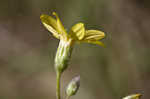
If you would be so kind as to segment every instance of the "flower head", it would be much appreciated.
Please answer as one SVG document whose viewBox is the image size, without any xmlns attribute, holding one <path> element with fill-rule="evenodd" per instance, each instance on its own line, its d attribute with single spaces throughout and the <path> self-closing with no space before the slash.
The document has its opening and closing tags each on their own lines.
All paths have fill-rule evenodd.
<svg viewBox="0 0 150 99">
<path fill-rule="evenodd" d="M 55 18 L 47 15 L 41 15 L 40 18 L 43 24 L 53 35 L 55 37 L 58 39 L 60 39 L 60 42 L 56 53 L 55 60 L 55 68 L 57 72 L 57 73 L 61 73 L 68 67 L 68 63 L 70 59 L 74 43 L 79 42 L 79 43 L 82 42 L 96 44 L 103 46 L 104 44 L 102 42 L 98 41 L 106 36 L 105 35 L 102 31 L 96 30 L 86 30 L 83 23 L 78 23 L 73 26 L 67 34 L 67 31 L 65 29 L 58 16 L 55 12 L 51 13 L 55 16 Z"/>
<path fill-rule="evenodd" d="M 76 94 L 80 86 L 80 76 L 77 76 L 73 78 L 68 85 L 66 91 L 67 96 L 72 96 Z"/>
<path fill-rule="evenodd" d="M 66 41 L 68 41 L 72 40 L 72 42 L 76 42 L 83 43 L 81 42 L 88 43 L 97 44 L 103 46 L 105 45 L 103 43 L 98 40 L 100 40 L 105 37 L 105 36 L 104 32 L 97 30 L 86 30 L 83 23 L 78 23 L 73 26 L 72 27 L 68 33 L 67 32 L 65 29 L 58 16 L 55 12 L 51 13 L 56 17 L 54 18 L 52 17 L 44 14 L 40 17 L 43 24 L 48 30 L 49 31 L 53 34 L 53 36 L 57 38 L 58 39 Z"/>
<path fill-rule="evenodd" d="M 127 96 L 122 99 L 141 99 L 139 98 L 143 95 L 139 94 L 134 94 Z"/>
</svg>

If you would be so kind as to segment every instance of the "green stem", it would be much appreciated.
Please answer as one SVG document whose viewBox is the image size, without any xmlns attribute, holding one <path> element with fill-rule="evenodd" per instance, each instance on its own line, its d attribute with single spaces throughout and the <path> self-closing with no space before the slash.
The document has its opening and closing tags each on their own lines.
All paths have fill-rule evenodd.
<svg viewBox="0 0 150 99">
<path fill-rule="evenodd" d="M 57 76 L 56 74 L 57 78 L 56 79 L 57 83 L 56 88 L 56 93 L 57 99 L 61 99 L 60 92 L 60 84 L 61 80 L 60 82 L 61 74 L 60 72 L 57 72 Z"/>
<path fill-rule="evenodd" d="M 71 96 L 67 96 L 66 99 L 69 99 L 70 97 Z"/>
</svg>

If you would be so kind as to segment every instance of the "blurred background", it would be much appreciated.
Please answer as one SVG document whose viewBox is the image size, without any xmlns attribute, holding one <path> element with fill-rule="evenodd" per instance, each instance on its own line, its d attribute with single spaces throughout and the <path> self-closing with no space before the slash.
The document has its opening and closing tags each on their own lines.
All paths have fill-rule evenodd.
<svg viewBox="0 0 150 99">
<path fill-rule="evenodd" d="M 79 91 L 76 96 L 72 97 L 72 99 L 120 99 L 127 95 L 135 93 L 143 93 L 143 99 L 150 99 L 150 31 L 150 0 L 0 0 L 0 99 L 55 99 L 55 88 L 56 78 L 53 62 L 55 54 L 59 41 L 51 35 L 48 35 L 49 32 L 43 27 L 39 18 L 41 14 L 51 14 L 54 10 L 58 13 L 65 27 L 69 29 L 72 25 L 78 22 L 84 22 L 87 29 L 98 29 L 104 31 L 107 36 L 103 41 L 107 48 L 100 47 L 95 45 L 85 44 L 76 45 L 74 49 L 70 65 L 67 71 L 63 73 L 62 83 L 63 81 L 62 90 L 62 96 L 65 97 L 65 93 L 64 91 L 69 81 L 75 76 L 79 74 L 81 75 L 81 86 Z"/>
</svg>

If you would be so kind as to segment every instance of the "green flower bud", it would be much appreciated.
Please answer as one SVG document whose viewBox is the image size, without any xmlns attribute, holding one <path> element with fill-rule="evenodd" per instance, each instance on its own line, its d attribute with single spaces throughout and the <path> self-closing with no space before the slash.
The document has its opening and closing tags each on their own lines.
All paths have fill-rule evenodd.
<svg viewBox="0 0 150 99">
<path fill-rule="evenodd" d="M 80 76 L 77 76 L 73 78 L 67 87 L 66 92 L 67 96 L 71 96 L 76 94 L 79 88 L 80 84 Z"/>
<path fill-rule="evenodd" d="M 70 38 L 68 41 L 60 40 L 60 42 L 56 53 L 55 60 L 55 68 L 57 72 L 61 73 L 68 67 L 68 63 L 71 57 L 72 49 L 72 41 Z"/>
<path fill-rule="evenodd" d="M 134 94 L 127 96 L 122 99 L 141 99 L 139 98 L 143 95 L 139 94 Z"/>
</svg>

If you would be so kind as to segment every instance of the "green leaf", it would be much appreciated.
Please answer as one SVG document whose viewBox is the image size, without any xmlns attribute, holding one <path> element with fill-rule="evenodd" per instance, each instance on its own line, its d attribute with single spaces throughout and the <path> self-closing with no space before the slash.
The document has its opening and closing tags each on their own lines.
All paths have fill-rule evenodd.
<svg viewBox="0 0 150 99">
<path fill-rule="evenodd" d="M 78 23 L 74 25 L 71 29 L 71 35 L 72 35 L 74 39 L 81 40 L 84 38 L 85 32 L 84 24 L 82 23 Z"/>
</svg>

